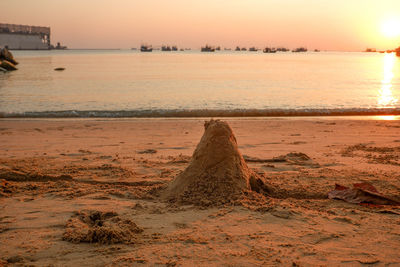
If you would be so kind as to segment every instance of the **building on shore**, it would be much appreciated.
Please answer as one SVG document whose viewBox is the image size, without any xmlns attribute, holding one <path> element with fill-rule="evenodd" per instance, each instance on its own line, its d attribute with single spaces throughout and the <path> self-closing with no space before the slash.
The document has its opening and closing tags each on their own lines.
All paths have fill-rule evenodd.
<svg viewBox="0 0 400 267">
<path fill-rule="evenodd" d="M 47 50 L 51 48 L 50 41 L 50 27 L 31 26 L 25 25 L 8 24 L 0 23 L 0 47 L 4 47 L 6 46 L 11 50 Z"/>
</svg>

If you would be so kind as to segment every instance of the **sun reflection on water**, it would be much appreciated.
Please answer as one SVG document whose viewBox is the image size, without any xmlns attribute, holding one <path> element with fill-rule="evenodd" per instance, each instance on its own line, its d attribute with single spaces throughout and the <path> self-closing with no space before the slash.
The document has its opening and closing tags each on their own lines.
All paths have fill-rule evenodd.
<svg viewBox="0 0 400 267">
<path fill-rule="evenodd" d="M 382 82 L 382 86 L 379 92 L 378 103 L 379 106 L 383 108 L 386 107 L 391 107 L 395 105 L 398 101 L 398 99 L 393 96 L 392 87 L 392 81 L 394 77 L 394 73 L 393 70 L 395 65 L 396 59 L 396 57 L 394 53 L 387 53 L 384 57 L 384 76 Z"/>
</svg>

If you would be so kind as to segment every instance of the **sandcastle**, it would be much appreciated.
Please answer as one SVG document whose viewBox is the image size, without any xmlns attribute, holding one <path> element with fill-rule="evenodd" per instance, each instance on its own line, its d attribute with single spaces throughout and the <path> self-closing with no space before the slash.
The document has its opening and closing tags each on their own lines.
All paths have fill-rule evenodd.
<svg viewBox="0 0 400 267">
<path fill-rule="evenodd" d="M 236 200 L 245 192 L 251 190 L 259 192 L 266 191 L 266 187 L 262 181 L 247 165 L 238 149 L 237 142 L 232 130 L 227 123 L 219 120 L 212 120 L 204 123 L 205 131 L 198 145 L 194 152 L 188 167 L 170 183 L 164 195 L 169 201 L 173 201 L 190 204 L 207 205 L 218 205 L 228 203 L 232 203 Z"/>
</svg>

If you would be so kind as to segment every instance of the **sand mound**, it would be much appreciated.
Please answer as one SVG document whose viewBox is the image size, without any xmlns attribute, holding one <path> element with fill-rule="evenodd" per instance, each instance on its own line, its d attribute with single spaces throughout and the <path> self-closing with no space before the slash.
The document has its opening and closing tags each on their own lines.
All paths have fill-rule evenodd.
<svg viewBox="0 0 400 267">
<path fill-rule="evenodd" d="M 144 229 L 139 228 L 135 223 L 128 219 L 122 219 L 117 213 L 113 212 L 89 211 L 79 211 L 74 214 L 67 222 L 65 231 L 63 235 L 63 240 L 75 243 L 85 242 L 90 243 L 110 244 L 119 243 L 135 243 L 137 240 L 137 234 L 141 233 Z"/>
<path fill-rule="evenodd" d="M 237 142 L 230 126 L 225 122 L 217 120 L 212 120 L 205 123 L 205 131 L 193 155 L 188 167 L 170 183 L 165 193 L 166 198 L 171 201 L 205 206 L 216 205 L 234 202 L 245 191 L 253 189 L 255 191 L 259 192 L 266 189 L 263 182 L 258 178 L 254 172 L 249 169 L 238 149 Z"/>
</svg>

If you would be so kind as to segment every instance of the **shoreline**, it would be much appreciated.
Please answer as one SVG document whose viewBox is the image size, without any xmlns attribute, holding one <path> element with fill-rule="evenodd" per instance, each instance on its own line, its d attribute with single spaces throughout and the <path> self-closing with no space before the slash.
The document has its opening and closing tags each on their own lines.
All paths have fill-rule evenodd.
<svg viewBox="0 0 400 267">
<path fill-rule="evenodd" d="M 244 117 L 248 118 L 293 117 L 347 117 L 370 116 L 400 116 L 400 109 L 396 108 L 346 108 L 326 109 L 322 108 L 298 109 L 281 109 L 277 108 L 275 109 L 187 109 L 154 109 L 148 110 L 144 109 L 138 110 L 72 110 L 50 111 L 26 112 L 17 113 L 9 112 L 0 112 L 0 119 L 9 118 L 200 118 L 209 117 L 232 118 L 240 118 Z"/>
<path fill-rule="evenodd" d="M 136 121 L 143 121 L 150 120 L 148 121 L 163 120 L 169 121 L 174 120 L 206 120 L 215 119 L 232 121 L 239 120 L 253 120 L 257 121 L 268 120 L 303 120 L 307 121 L 314 120 L 362 120 L 391 121 L 395 121 L 400 120 L 400 115 L 350 115 L 336 116 L 332 115 L 333 116 L 264 116 L 253 116 L 233 117 L 215 116 L 193 117 L 0 117 L 0 122 L 3 121 Z"/>
</svg>

